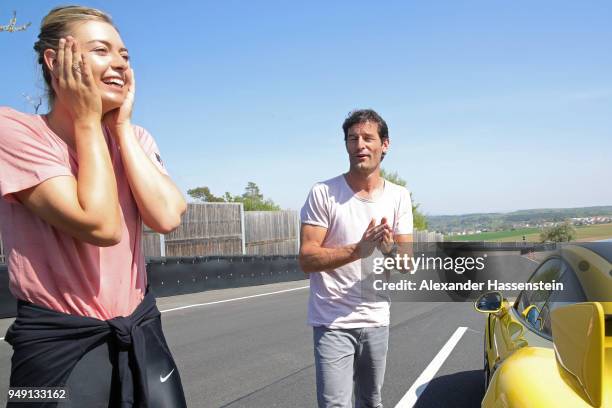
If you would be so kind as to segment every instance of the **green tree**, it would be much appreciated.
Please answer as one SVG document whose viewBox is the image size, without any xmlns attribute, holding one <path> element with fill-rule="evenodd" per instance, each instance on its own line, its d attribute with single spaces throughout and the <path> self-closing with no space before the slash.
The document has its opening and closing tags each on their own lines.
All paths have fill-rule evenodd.
<svg viewBox="0 0 612 408">
<path fill-rule="evenodd" d="M 242 203 L 245 211 L 277 211 L 281 208 L 270 199 L 264 199 L 264 197 L 256 183 L 252 182 L 248 182 L 245 191 L 242 195 L 233 195 L 229 192 L 225 192 L 222 197 L 218 197 L 211 193 L 209 188 L 205 186 L 187 190 L 188 195 L 197 200 L 204 202 L 217 202 Z"/>
<path fill-rule="evenodd" d="M 212 194 L 207 186 L 197 187 L 193 189 L 187 191 L 188 195 L 197 200 L 204 202 L 225 202 L 226 200 L 222 197 L 217 197 Z M 230 193 L 225 193 L 228 194 Z"/>
<path fill-rule="evenodd" d="M 279 211 L 280 207 L 273 202 L 273 201 L 269 199 L 265 200 L 260 199 L 256 199 L 248 197 L 235 196 L 232 202 L 242 202 L 245 211 Z"/>
<path fill-rule="evenodd" d="M 17 23 L 16 11 L 13 11 L 13 17 L 10 19 L 8 24 L 4 25 L 0 25 L 0 31 L 10 32 L 25 31 L 31 24 L 31 22 L 21 25 L 18 26 Z"/>
<path fill-rule="evenodd" d="M 417 208 L 421 205 L 417 203 L 412 199 L 412 191 L 410 194 L 412 205 L 413 220 L 414 228 L 418 230 L 426 230 L 428 226 L 427 220 L 424 214 L 421 213 Z M 404 179 L 399 176 L 398 172 L 387 172 L 385 169 L 381 168 L 380 176 L 393 183 L 401 186 L 406 187 L 407 183 Z"/>
<path fill-rule="evenodd" d="M 256 183 L 249 181 L 242 196 L 234 196 L 232 200 L 234 202 L 239 202 L 243 203 L 244 209 L 246 211 L 277 211 L 281 208 L 270 199 L 264 199 L 264 197 Z"/>
<path fill-rule="evenodd" d="M 263 199 L 263 194 L 261 194 L 259 188 L 256 184 L 256 183 L 249 181 L 242 196 L 243 198 L 247 199 L 251 199 L 255 201 L 262 201 Z"/>
<path fill-rule="evenodd" d="M 541 242 L 568 242 L 573 240 L 576 236 L 576 231 L 574 227 L 570 221 L 566 219 L 566 221 L 560 224 L 549 227 L 544 229 L 540 234 L 540 238 Z"/>
<path fill-rule="evenodd" d="M 226 202 L 231 202 L 233 201 L 233 197 L 230 192 L 225 192 L 224 197 L 223 195 L 223 200 Z"/>
</svg>

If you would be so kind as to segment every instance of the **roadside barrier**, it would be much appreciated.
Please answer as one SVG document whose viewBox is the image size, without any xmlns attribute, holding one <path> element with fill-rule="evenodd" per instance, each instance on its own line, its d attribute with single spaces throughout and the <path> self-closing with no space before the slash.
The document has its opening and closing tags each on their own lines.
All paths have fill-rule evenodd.
<svg viewBox="0 0 612 408">
<path fill-rule="evenodd" d="M 216 256 L 194 257 L 147 257 L 148 281 L 156 296 L 161 297 L 194 293 L 210 290 L 259 285 L 308 279 L 299 267 L 297 255 L 275 256 Z M 416 255 L 422 250 L 426 252 L 442 248 L 445 253 L 456 256 L 464 251 L 485 250 L 508 251 L 518 251 L 522 254 L 555 249 L 555 244 L 472 242 L 424 242 L 414 244 L 414 251 Z M 16 301 L 9 290 L 8 268 L 6 264 L 0 264 L 0 318 L 14 317 L 16 313 Z"/>
<path fill-rule="evenodd" d="M 156 296 L 162 297 L 200 292 L 208 290 L 250 286 L 307 279 L 306 275 L 302 272 L 298 265 L 297 256 L 218 256 L 196 257 L 157 257 L 147 258 L 147 271 L 149 284 Z M 16 300 L 9 291 L 8 269 L 6 264 L 0 264 L 0 318 L 16 317 Z"/>
<path fill-rule="evenodd" d="M 149 283 L 156 296 L 168 296 L 199 292 L 214 289 L 220 289 L 249 286 L 306 279 L 306 275 L 299 268 L 297 256 L 255 256 L 183 257 L 149 258 L 147 265 Z"/>
</svg>

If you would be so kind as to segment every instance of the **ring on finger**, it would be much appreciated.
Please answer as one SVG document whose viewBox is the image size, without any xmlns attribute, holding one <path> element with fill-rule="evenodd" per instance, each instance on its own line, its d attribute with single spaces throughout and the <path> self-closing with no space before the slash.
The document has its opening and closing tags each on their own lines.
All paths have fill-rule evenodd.
<svg viewBox="0 0 612 408">
<path fill-rule="evenodd" d="M 72 65 L 72 69 L 76 72 L 80 72 L 80 66 L 79 62 L 74 62 Z"/>
</svg>

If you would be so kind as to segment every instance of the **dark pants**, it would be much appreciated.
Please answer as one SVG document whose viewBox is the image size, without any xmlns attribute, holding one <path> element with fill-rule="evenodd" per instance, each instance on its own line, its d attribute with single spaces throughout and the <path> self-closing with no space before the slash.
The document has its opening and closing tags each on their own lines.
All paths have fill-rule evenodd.
<svg viewBox="0 0 612 408">
<path fill-rule="evenodd" d="M 91 318 L 64 314 L 22 301 L 18 304 L 18 317 L 7 332 L 6 339 L 13 347 L 10 387 L 67 387 L 69 400 L 58 403 L 38 403 L 8 402 L 7 407 L 21 408 L 32 407 L 117 407 L 182 408 L 186 406 L 180 377 L 162 331 L 160 315 L 152 295 L 148 292 L 144 300 L 130 316 L 103 321 Z"/>
<path fill-rule="evenodd" d="M 84 356 L 77 364 L 66 381 L 66 386 L 71 400 L 58 405 L 58 408 L 78 408 L 82 407 L 95 408 L 103 408 L 121 406 L 117 402 L 119 397 L 118 382 L 112 382 L 113 372 L 113 361 L 116 354 L 112 350 L 115 346 L 111 343 L 102 343 Z M 154 321 L 151 327 L 147 327 L 146 344 L 147 353 L 146 360 L 146 372 L 149 389 L 148 408 L 177 408 L 186 406 L 180 377 L 160 328 L 154 327 L 159 325 Z"/>
</svg>

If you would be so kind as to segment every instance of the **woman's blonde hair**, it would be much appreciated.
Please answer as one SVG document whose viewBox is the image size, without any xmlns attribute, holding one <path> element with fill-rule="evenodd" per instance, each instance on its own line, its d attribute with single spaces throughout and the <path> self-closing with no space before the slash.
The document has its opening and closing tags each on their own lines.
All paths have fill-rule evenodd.
<svg viewBox="0 0 612 408">
<path fill-rule="evenodd" d="M 114 25 L 110 16 L 102 11 L 92 8 L 74 5 L 54 8 L 44 17 L 41 23 L 40 33 L 38 36 L 38 40 L 34 45 L 34 49 L 38 56 L 38 62 L 41 66 L 46 86 L 49 106 L 52 106 L 55 98 L 55 93 L 52 86 L 52 76 L 44 61 L 44 53 L 46 49 L 50 49 L 57 50 L 58 40 L 70 34 L 71 29 L 70 25 L 77 22 L 90 21 L 100 21 L 108 23 L 117 29 Z"/>
</svg>

